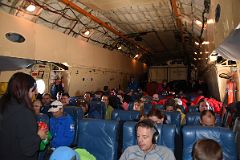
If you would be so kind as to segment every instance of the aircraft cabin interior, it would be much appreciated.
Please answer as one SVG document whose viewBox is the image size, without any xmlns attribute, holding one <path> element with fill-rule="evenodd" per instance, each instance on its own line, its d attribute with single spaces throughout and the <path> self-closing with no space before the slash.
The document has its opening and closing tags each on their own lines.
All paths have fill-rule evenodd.
<svg viewBox="0 0 240 160">
<path fill-rule="evenodd" d="M 173 153 L 177 160 L 189 160 L 194 159 L 192 150 L 197 140 L 207 138 L 216 140 L 222 148 L 224 160 L 240 160 L 240 96 L 239 92 L 240 84 L 240 0 L 0 0 L 0 98 L 6 93 L 9 81 L 13 74 L 20 72 L 26 73 L 35 79 L 37 84 L 37 92 L 33 99 L 42 99 L 43 95 L 47 93 L 52 96 L 53 88 L 59 82 L 62 90 L 56 93 L 55 97 L 58 101 L 66 92 L 72 106 L 63 110 L 73 116 L 75 129 L 74 138 L 71 148 L 84 148 L 98 160 L 113 160 L 122 159 L 121 155 L 127 147 L 137 144 L 134 127 L 141 116 L 146 116 L 153 110 L 159 110 L 166 115 L 167 122 L 157 127 L 159 136 L 156 143 L 168 147 Z M 109 99 L 113 96 L 111 103 L 118 103 L 109 114 L 110 119 L 106 120 L 106 111 L 102 105 L 105 116 L 96 118 L 89 116 L 91 107 L 100 104 L 87 102 L 88 111 L 78 109 L 86 93 L 102 100 L 105 94 Z M 202 100 L 207 102 L 207 106 L 212 108 L 216 115 L 216 121 L 217 129 L 198 127 L 201 123 L 200 113 L 195 113 L 196 108 Z M 177 113 L 168 111 L 166 107 L 169 99 L 173 98 L 181 111 Z M 143 109 L 139 112 L 135 112 L 135 103 L 141 103 L 144 96 Z M 164 87 L 166 81 L 167 91 L 163 93 Z M 154 94 L 159 96 L 156 102 Z M 125 94 L 130 100 L 125 101 Z M 44 160 L 39 155 L 38 160 Z M 0 159 L 2 154 L 0 149 Z M 136 89 L 134 85 L 138 85 Z"/>
</svg>

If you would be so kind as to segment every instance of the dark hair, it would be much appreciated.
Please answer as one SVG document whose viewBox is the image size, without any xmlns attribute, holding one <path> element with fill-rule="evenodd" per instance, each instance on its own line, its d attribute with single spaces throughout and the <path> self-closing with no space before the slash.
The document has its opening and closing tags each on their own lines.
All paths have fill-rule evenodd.
<svg viewBox="0 0 240 160">
<path fill-rule="evenodd" d="M 144 119 L 140 121 L 136 124 L 135 129 L 137 135 L 137 131 L 138 127 L 148 128 L 152 129 L 153 133 L 153 137 L 152 142 L 154 144 L 156 144 L 158 140 L 159 133 L 156 127 L 154 122 L 152 120 L 148 119 Z"/>
<path fill-rule="evenodd" d="M 148 128 L 152 128 L 153 129 L 154 128 L 154 124 L 155 124 L 152 120 L 148 119 L 144 119 L 140 121 L 136 124 L 136 131 L 138 127 Z"/>
<path fill-rule="evenodd" d="M 172 106 L 174 109 L 175 111 L 176 109 L 176 104 L 174 98 L 171 98 L 167 99 L 164 106 L 165 106 L 165 110 L 168 106 Z"/>
<path fill-rule="evenodd" d="M 33 88 L 32 92 L 33 91 L 35 91 L 37 86 L 36 87 L 36 82 L 33 77 L 25 73 L 20 72 L 16 72 L 9 80 L 7 90 L 0 100 L 0 115 L 2 115 L 5 110 L 7 106 L 6 104 L 12 99 L 14 99 L 20 104 L 25 104 L 28 109 L 33 110 L 31 98 L 30 99 L 28 95 L 30 89 Z"/>
<path fill-rule="evenodd" d="M 65 96 L 69 98 L 70 97 L 69 93 L 66 92 L 61 95 L 62 97 Z"/>
<path fill-rule="evenodd" d="M 154 109 L 150 110 L 150 111 L 147 115 L 147 117 L 155 116 L 159 119 L 165 118 L 164 119 L 163 123 L 166 123 L 166 117 L 160 110 L 156 109 Z"/>
<path fill-rule="evenodd" d="M 201 139 L 196 142 L 193 148 L 192 154 L 193 158 L 193 160 L 208 160 L 206 159 L 213 160 L 222 160 L 223 158 L 223 152 L 220 145 L 214 140 L 210 139 Z"/>
<path fill-rule="evenodd" d="M 49 96 L 51 99 L 51 97 L 50 93 L 45 93 L 41 96 L 43 97 L 44 96 Z"/>
</svg>

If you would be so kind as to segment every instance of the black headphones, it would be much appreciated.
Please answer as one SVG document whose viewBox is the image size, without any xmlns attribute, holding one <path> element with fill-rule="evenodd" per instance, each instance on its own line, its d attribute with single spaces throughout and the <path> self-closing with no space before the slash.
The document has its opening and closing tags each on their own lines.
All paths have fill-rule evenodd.
<svg viewBox="0 0 240 160">
<path fill-rule="evenodd" d="M 156 127 L 154 122 L 152 120 L 148 119 L 145 119 L 140 121 L 136 124 L 135 129 L 137 134 L 137 129 L 139 126 L 149 128 L 154 129 L 155 133 L 154 131 L 152 141 L 153 144 L 157 144 L 158 140 L 159 134 L 157 127 Z"/>
</svg>

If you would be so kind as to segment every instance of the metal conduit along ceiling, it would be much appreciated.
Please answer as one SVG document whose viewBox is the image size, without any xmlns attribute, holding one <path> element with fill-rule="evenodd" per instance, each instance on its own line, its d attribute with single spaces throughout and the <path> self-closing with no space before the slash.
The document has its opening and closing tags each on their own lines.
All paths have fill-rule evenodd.
<svg viewBox="0 0 240 160">
<path fill-rule="evenodd" d="M 166 64 L 167 61 L 175 59 L 184 61 L 186 63 L 190 63 L 194 62 L 194 52 L 199 51 L 199 47 L 193 44 L 196 41 L 203 42 L 206 30 L 205 23 L 209 15 L 210 0 L 123 0 L 72 0 L 67 1 L 47 0 L 0 0 L 0 9 L 10 14 L 21 17 L 64 33 L 70 36 L 81 39 L 107 49 L 111 50 L 115 49 L 132 58 L 139 54 L 139 60 L 150 65 L 157 65 Z M 98 22 L 80 12 L 70 5 L 70 3 L 80 8 L 91 16 L 96 18 Z M 32 3 L 36 8 L 31 12 L 25 10 Z M 200 20 L 200 24 L 195 22 Z M 87 35 L 85 31 L 89 31 Z"/>
</svg>

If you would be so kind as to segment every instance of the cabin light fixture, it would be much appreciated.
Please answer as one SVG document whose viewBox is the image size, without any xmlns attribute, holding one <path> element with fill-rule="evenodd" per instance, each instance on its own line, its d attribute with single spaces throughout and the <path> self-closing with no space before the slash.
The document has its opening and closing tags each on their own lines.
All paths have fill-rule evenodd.
<svg viewBox="0 0 240 160">
<path fill-rule="evenodd" d="M 210 52 L 206 51 L 204 52 L 207 54 Z"/>
<path fill-rule="evenodd" d="M 198 58 L 194 58 L 195 62 L 197 59 Z"/>
<path fill-rule="evenodd" d="M 85 36 L 89 36 L 90 35 L 90 31 L 88 30 L 87 30 L 83 33 Z"/>
<path fill-rule="evenodd" d="M 209 41 L 203 41 L 202 44 L 203 46 L 205 44 L 206 45 L 210 43 Z"/>
<path fill-rule="evenodd" d="M 207 56 L 205 59 L 208 60 Z"/>
<path fill-rule="evenodd" d="M 208 19 L 207 22 L 207 24 L 214 24 L 215 22 L 215 20 L 213 19 Z"/>
<path fill-rule="evenodd" d="M 26 10 L 30 12 L 31 12 L 35 11 L 36 7 L 35 5 L 31 4 L 27 6 Z"/>
<path fill-rule="evenodd" d="M 197 52 L 194 52 L 195 55 L 197 55 Z"/>
<path fill-rule="evenodd" d="M 121 50 L 123 48 L 120 46 L 116 49 Z"/>
<path fill-rule="evenodd" d="M 202 22 L 201 21 L 196 19 L 195 21 L 195 25 L 196 24 L 200 27 L 202 27 Z"/>
<path fill-rule="evenodd" d="M 195 45 L 199 45 L 200 44 L 196 41 L 195 40 Z"/>
<path fill-rule="evenodd" d="M 198 60 L 201 60 L 201 58 L 198 58 Z"/>
<path fill-rule="evenodd" d="M 199 53 L 202 54 L 202 52 Z"/>
<path fill-rule="evenodd" d="M 136 54 L 134 58 L 135 59 L 139 57 L 139 54 Z"/>
</svg>

